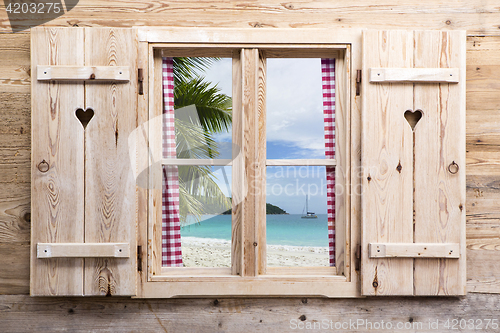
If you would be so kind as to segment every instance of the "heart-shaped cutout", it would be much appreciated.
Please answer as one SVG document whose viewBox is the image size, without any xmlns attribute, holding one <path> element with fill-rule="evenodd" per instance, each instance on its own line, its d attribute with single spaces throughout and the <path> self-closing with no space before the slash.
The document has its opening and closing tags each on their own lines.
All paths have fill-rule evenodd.
<svg viewBox="0 0 500 333">
<path fill-rule="evenodd" d="M 78 108 L 75 113 L 77 115 L 76 116 L 82 124 L 83 128 L 85 129 L 90 121 L 93 117 L 94 115 L 94 111 L 92 108 L 88 108 L 85 110 L 81 109 L 83 108 Z"/>
<path fill-rule="evenodd" d="M 407 121 L 411 127 L 413 132 L 415 127 L 418 122 L 422 117 L 422 111 L 420 110 L 411 111 L 413 110 L 407 110 L 404 114 L 404 116 Z"/>
</svg>

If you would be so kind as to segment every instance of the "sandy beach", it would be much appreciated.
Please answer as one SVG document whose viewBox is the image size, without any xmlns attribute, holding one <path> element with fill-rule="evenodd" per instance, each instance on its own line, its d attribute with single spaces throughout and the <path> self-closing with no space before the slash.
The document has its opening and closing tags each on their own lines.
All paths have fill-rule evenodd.
<svg viewBox="0 0 500 333">
<path fill-rule="evenodd" d="M 182 237 L 182 245 L 183 261 L 185 267 L 230 267 L 231 263 L 230 241 L 215 239 L 188 237 Z M 328 248 L 322 247 L 288 246 L 276 245 L 267 245 L 268 266 L 273 267 L 289 267 L 312 266 L 328 266 Z"/>
</svg>

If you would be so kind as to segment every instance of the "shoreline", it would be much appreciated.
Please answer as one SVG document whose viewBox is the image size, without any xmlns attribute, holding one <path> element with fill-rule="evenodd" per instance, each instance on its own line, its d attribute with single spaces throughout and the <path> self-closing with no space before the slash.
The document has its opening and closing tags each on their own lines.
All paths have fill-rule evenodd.
<svg viewBox="0 0 500 333">
<path fill-rule="evenodd" d="M 185 267 L 230 267 L 231 263 L 231 242 L 228 240 L 208 238 L 188 237 L 182 237 L 182 245 L 183 261 Z M 329 266 L 329 258 L 328 247 L 293 246 L 287 245 L 267 245 L 267 255 L 268 267 L 293 267 L 316 266 Z"/>
</svg>

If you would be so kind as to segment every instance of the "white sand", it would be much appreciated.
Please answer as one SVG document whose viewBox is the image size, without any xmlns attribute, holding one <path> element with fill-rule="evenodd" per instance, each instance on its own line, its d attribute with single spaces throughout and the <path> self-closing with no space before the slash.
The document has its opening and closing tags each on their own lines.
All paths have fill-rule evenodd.
<svg viewBox="0 0 500 333">
<path fill-rule="evenodd" d="M 182 248 L 184 267 L 230 267 L 231 263 L 230 241 L 215 239 L 188 237 L 182 237 Z M 267 256 L 268 266 L 277 267 L 321 266 L 328 266 L 328 247 L 322 247 L 288 246 L 276 245 L 267 245 Z"/>
</svg>

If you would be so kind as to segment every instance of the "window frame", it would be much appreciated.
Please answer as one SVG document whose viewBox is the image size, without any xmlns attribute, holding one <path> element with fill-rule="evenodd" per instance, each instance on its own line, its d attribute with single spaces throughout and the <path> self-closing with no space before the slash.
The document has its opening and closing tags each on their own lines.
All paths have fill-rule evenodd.
<svg viewBox="0 0 500 333">
<path fill-rule="evenodd" d="M 338 212 L 344 211 L 346 221 L 344 230 L 337 231 L 337 243 L 345 243 L 345 251 L 336 255 L 343 256 L 345 264 L 337 268 L 342 275 L 332 275 L 330 267 L 306 268 L 274 267 L 266 269 L 265 261 L 255 262 L 255 258 L 266 258 L 265 246 L 257 247 L 252 256 L 244 258 L 242 252 L 249 253 L 253 245 L 249 238 L 243 239 L 241 233 L 233 237 L 232 268 L 158 268 L 157 252 L 153 249 L 152 235 L 156 231 L 151 221 L 156 218 L 150 209 L 158 209 L 151 190 L 138 188 L 138 234 L 139 256 L 143 259 L 138 271 L 137 297 L 212 296 L 307 296 L 352 297 L 360 296 L 360 279 L 356 255 L 360 240 L 360 178 L 356 170 L 360 170 L 360 100 L 356 93 L 356 74 L 353 68 L 361 68 L 361 30 L 294 29 L 294 33 L 290 34 L 290 29 L 270 29 L 158 28 L 139 28 L 139 68 L 143 68 L 148 77 L 144 79 L 144 95 L 139 95 L 138 126 L 150 120 L 150 110 L 162 111 L 154 96 L 161 96 L 161 85 L 155 84 L 155 50 L 169 48 L 171 56 L 224 56 L 230 52 L 233 58 L 233 144 L 239 144 L 238 140 L 244 139 L 244 131 L 235 130 L 243 121 L 243 106 L 259 102 L 258 88 L 247 90 L 238 83 L 249 84 L 243 80 L 235 81 L 235 73 L 252 71 L 252 67 L 244 64 L 245 60 L 259 61 L 259 51 L 250 51 L 259 48 L 269 57 L 282 56 L 293 50 L 293 57 L 311 56 L 318 57 L 334 49 L 347 53 L 337 70 L 341 84 L 335 89 L 344 97 L 337 100 L 336 124 L 342 122 L 344 137 L 337 139 L 337 152 L 344 154 L 343 165 L 336 165 L 336 177 L 341 177 L 345 186 L 342 200 L 344 207 L 338 207 Z M 265 190 L 264 195 L 252 196 L 260 209 L 248 213 L 254 217 L 254 223 L 245 223 L 243 233 L 253 232 L 258 238 L 257 245 L 265 234 L 259 231 L 263 222 L 265 227 Z M 145 152 L 137 151 L 139 171 L 149 163 Z M 264 155 L 260 149 L 256 162 L 261 170 L 267 166 L 264 148 Z M 246 172 L 236 159 L 233 163 L 233 191 L 239 191 L 234 187 L 235 172 Z M 242 272 L 238 260 L 247 260 L 243 266 L 254 265 L 251 270 Z M 248 56 L 233 55 L 235 49 L 250 50 Z M 254 85 L 259 82 L 259 70 L 251 73 Z M 258 133 L 260 119 L 253 139 L 262 140 Z M 149 128 L 150 134 L 154 132 L 161 135 L 161 131 Z M 241 258 L 233 259 L 234 251 Z M 266 107 L 254 104 L 251 108 Z M 258 65 L 257 69 L 266 70 Z"/>
</svg>

